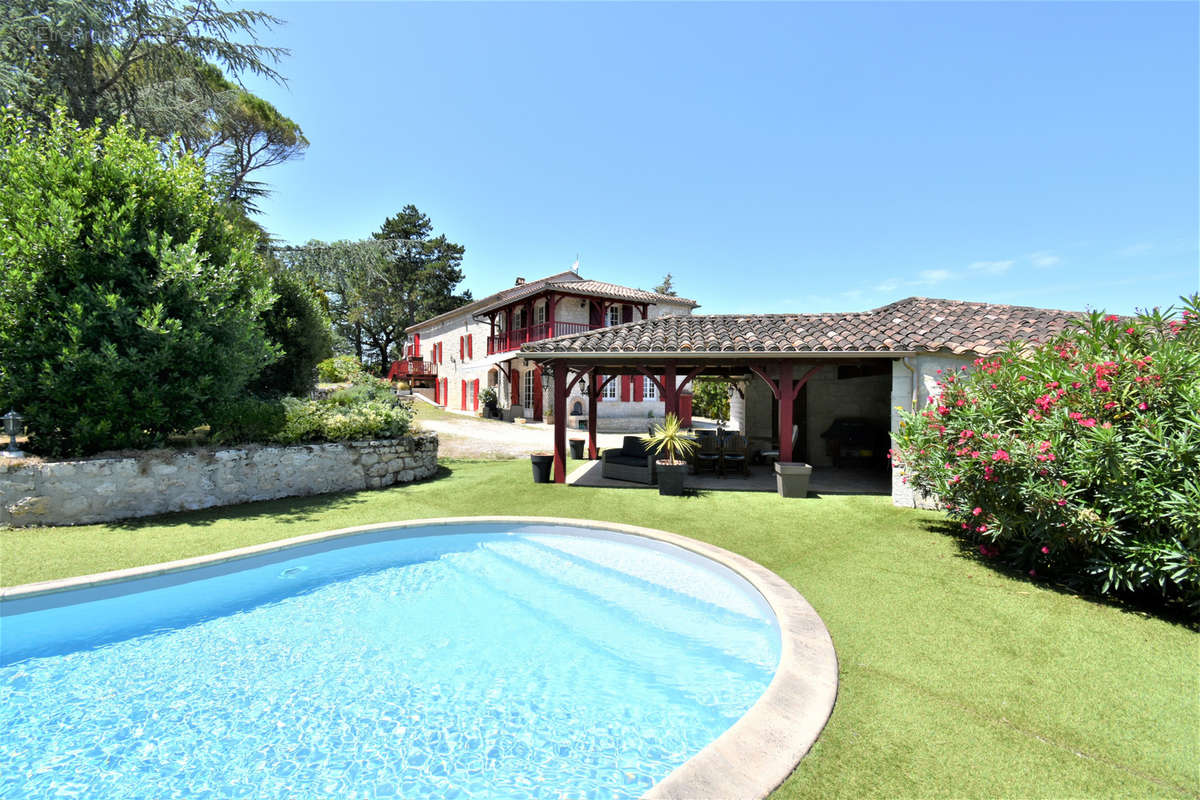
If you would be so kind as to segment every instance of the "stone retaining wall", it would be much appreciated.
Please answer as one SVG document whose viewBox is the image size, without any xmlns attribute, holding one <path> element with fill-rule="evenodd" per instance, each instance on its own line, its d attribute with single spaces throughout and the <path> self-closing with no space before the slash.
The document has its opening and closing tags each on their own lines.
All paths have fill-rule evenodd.
<svg viewBox="0 0 1200 800">
<path fill-rule="evenodd" d="M 0 524 L 15 526 L 84 524 L 293 496 L 376 488 L 428 478 L 437 471 L 437 434 L 426 433 L 394 440 L 287 446 L 253 446 L 195 451 L 152 451 L 136 457 L 45 462 L 24 460 L 0 465 Z"/>
</svg>

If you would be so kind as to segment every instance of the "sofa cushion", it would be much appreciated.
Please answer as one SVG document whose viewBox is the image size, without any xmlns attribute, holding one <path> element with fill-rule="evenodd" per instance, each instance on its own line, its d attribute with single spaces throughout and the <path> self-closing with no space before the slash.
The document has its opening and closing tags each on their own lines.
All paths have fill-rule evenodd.
<svg viewBox="0 0 1200 800">
<path fill-rule="evenodd" d="M 619 452 L 609 451 L 606 455 L 605 462 L 609 464 L 647 468 L 647 458 L 644 456 L 629 456 Z"/>
<path fill-rule="evenodd" d="M 639 458 L 644 461 L 649 454 L 646 449 L 645 445 L 638 436 L 625 436 L 621 450 L 622 455 L 626 456 Z"/>
</svg>

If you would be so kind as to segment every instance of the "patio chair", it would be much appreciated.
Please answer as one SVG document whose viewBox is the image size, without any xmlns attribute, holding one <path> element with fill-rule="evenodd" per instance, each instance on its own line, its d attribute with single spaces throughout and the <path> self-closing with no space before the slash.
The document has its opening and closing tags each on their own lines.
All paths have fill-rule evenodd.
<svg viewBox="0 0 1200 800">
<path fill-rule="evenodd" d="M 723 475 L 732 469 L 741 471 L 745 479 L 749 477 L 749 446 L 746 438 L 735 433 L 727 439 L 721 455 L 721 467 Z"/>
<path fill-rule="evenodd" d="M 704 469 L 711 469 L 715 475 L 721 468 L 722 445 L 719 439 L 712 435 L 699 436 L 699 447 L 693 456 L 694 471 L 698 474 Z"/>
<path fill-rule="evenodd" d="M 761 451 L 759 455 L 763 460 L 776 461 L 780 458 L 781 451 L 779 447 Z M 798 424 L 793 426 L 792 435 L 792 449 L 794 459 L 798 442 L 799 428 Z"/>
</svg>

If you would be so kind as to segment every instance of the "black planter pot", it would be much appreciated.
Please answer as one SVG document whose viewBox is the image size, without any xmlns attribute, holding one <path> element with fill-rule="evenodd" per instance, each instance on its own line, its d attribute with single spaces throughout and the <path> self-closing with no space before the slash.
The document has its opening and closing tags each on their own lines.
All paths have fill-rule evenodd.
<svg viewBox="0 0 1200 800">
<path fill-rule="evenodd" d="M 532 454 L 531 459 L 533 475 L 533 479 L 535 483 L 547 483 L 551 482 L 551 475 L 553 463 L 553 455 L 545 454 L 546 455 Z"/>
<path fill-rule="evenodd" d="M 491 419 L 498 418 L 497 409 L 497 404 L 494 402 L 485 403 L 484 408 L 485 416 Z"/>
<path fill-rule="evenodd" d="M 660 495 L 671 496 L 681 496 L 684 492 L 684 481 L 688 469 L 687 464 L 670 465 L 659 463 L 657 467 L 658 486 Z"/>
<path fill-rule="evenodd" d="M 583 459 L 584 444 L 585 440 L 583 439 L 574 438 L 569 440 L 569 442 L 571 457 L 575 459 Z"/>
</svg>

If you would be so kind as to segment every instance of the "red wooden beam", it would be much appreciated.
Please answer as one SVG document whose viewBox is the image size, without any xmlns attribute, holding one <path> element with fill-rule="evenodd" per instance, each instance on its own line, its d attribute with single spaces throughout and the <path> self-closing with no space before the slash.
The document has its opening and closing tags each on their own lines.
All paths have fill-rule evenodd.
<svg viewBox="0 0 1200 800">
<path fill-rule="evenodd" d="M 567 366 L 564 362 L 556 362 L 552 369 L 554 388 L 553 408 L 554 416 L 554 482 L 562 484 L 566 481 L 566 395 Z"/>
<path fill-rule="evenodd" d="M 595 379 L 596 372 L 594 367 L 588 370 L 589 378 L 587 387 L 588 403 L 588 445 L 589 459 L 594 460 L 598 459 L 597 442 L 597 396 L 598 390 Z"/>
<path fill-rule="evenodd" d="M 571 390 L 579 381 L 583 377 L 591 371 L 589 370 L 581 370 L 576 373 L 574 378 L 568 383 L 566 390 L 566 394 L 569 395 Z"/>
<path fill-rule="evenodd" d="M 756 365 L 749 365 L 751 370 L 763 380 L 770 388 L 774 396 L 778 399 L 780 395 L 779 387 L 775 381 L 770 378 Z"/>
<path fill-rule="evenodd" d="M 660 394 L 665 396 L 666 390 L 663 382 L 661 381 L 646 368 L 639 366 L 636 369 L 643 375 L 651 379 L 655 383 L 659 390 Z"/>
<path fill-rule="evenodd" d="M 792 399 L 794 400 L 798 395 L 800 390 L 814 374 L 815 375 L 824 365 L 818 365 L 809 369 L 795 384 L 792 391 Z"/>
<path fill-rule="evenodd" d="M 702 371 L 703 367 L 697 367 L 690 371 L 678 387 L 678 391 L 680 392 Z"/>
</svg>

